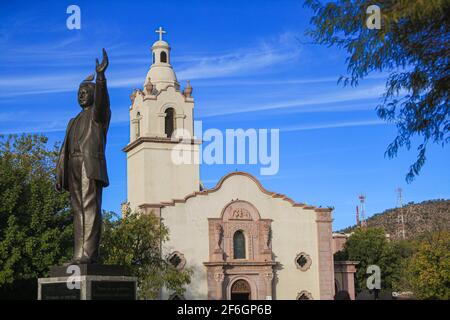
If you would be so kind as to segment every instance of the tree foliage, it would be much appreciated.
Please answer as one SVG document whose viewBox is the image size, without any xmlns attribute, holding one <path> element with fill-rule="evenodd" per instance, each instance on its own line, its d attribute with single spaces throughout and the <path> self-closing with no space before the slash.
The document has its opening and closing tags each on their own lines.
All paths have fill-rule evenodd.
<svg viewBox="0 0 450 320">
<path fill-rule="evenodd" d="M 395 285 L 401 275 L 401 270 L 400 263 L 411 254 L 407 245 L 403 243 L 392 243 L 388 241 L 382 228 L 359 228 L 350 236 L 344 246 L 343 252 L 339 252 L 335 256 L 337 260 L 347 260 L 358 261 L 356 276 L 356 287 L 358 291 L 366 289 L 366 283 L 368 275 L 366 273 L 368 265 L 376 265 L 380 267 L 381 273 L 381 288 L 391 290 L 395 289 Z"/>
<path fill-rule="evenodd" d="M 49 266 L 61 263 L 69 257 L 72 252 L 72 220 L 70 212 L 68 194 L 59 194 L 54 189 L 54 170 L 58 152 L 58 147 L 48 148 L 47 143 L 47 138 L 41 135 L 12 135 L 6 138 L 0 135 L 0 289 L 0 294 L 5 298 L 11 298 L 11 291 L 15 291 L 15 295 L 25 298 L 34 298 L 37 293 L 36 285 L 38 277 L 46 276 Z"/>
<path fill-rule="evenodd" d="M 441 231 L 432 234 L 432 235 L 418 244 L 418 248 L 414 255 L 403 264 L 404 268 L 403 279 L 404 290 L 411 290 L 418 299 L 437 299 L 450 300 L 450 233 L 447 231 Z"/>
<path fill-rule="evenodd" d="M 391 158 L 396 156 L 400 148 L 404 147 L 409 151 L 416 135 L 422 139 L 417 148 L 418 154 L 415 163 L 411 165 L 405 180 L 410 182 L 418 175 L 426 159 L 426 149 L 429 141 L 443 146 L 450 141 L 450 110 L 449 106 L 450 80 L 450 68 L 449 64 L 450 46 L 450 0 L 380 0 L 376 2 L 365 0 L 340 0 L 324 4 L 317 0 L 306 0 L 305 4 L 313 10 L 314 14 L 311 20 L 312 28 L 307 33 L 319 43 L 344 49 L 348 52 L 347 63 L 348 76 L 340 77 L 344 84 L 357 85 L 359 81 L 374 71 L 389 72 L 383 102 L 377 106 L 378 116 L 387 121 L 395 123 L 397 128 L 397 136 L 387 148 L 386 155 Z M 379 30 L 371 30 L 366 27 L 366 8 L 374 4 L 380 5 L 381 10 L 382 24 Z"/>
<path fill-rule="evenodd" d="M 153 299 L 157 298 L 159 292 L 163 287 L 178 294 L 184 293 L 184 285 L 190 282 L 191 270 L 187 269 L 183 270 L 179 270 L 174 267 L 168 262 L 167 257 L 162 256 L 161 251 L 163 243 L 169 239 L 169 230 L 154 214 L 142 214 L 128 211 L 120 218 L 116 215 L 112 213 L 108 213 L 104 214 L 104 225 L 100 252 L 101 252 L 103 263 L 121 265 L 128 267 L 132 274 L 138 278 L 138 294 L 141 299 Z"/>
<path fill-rule="evenodd" d="M 357 267 L 356 278 L 356 287 L 358 291 L 365 289 L 367 276 L 366 272 L 368 265 L 378 265 L 381 270 L 381 283 L 382 289 L 403 292 L 412 292 L 417 299 L 450 299 L 450 234 L 447 230 L 430 233 L 418 240 L 410 241 L 388 241 L 383 230 L 379 228 L 358 228 L 349 238 L 344 246 L 344 250 L 335 254 L 335 260 L 355 260 L 360 262 Z"/>
</svg>

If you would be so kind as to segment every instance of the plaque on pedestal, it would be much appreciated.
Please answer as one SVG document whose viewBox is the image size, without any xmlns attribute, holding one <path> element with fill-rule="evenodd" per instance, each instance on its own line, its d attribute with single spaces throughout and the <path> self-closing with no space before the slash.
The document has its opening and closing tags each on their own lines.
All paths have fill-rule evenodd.
<svg viewBox="0 0 450 320">
<path fill-rule="evenodd" d="M 38 300 L 136 300 L 136 277 L 131 277 L 124 267 L 118 266 L 95 264 L 82 264 L 80 265 L 58 266 L 51 267 L 49 277 L 38 279 Z"/>
</svg>

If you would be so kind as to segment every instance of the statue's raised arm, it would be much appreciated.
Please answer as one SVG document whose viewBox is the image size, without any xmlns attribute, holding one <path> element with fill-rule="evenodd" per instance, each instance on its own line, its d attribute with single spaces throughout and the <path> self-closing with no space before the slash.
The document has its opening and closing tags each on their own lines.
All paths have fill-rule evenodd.
<svg viewBox="0 0 450 320">
<path fill-rule="evenodd" d="M 99 123 L 108 126 L 110 117 L 110 108 L 109 97 L 106 84 L 105 72 L 108 66 L 109 62 L 107 54 L 105 49 L 103 47 L 103 58 L 101 64 L 96 58 L 96 72 L 97 76 L 96 78 L 94 112 L 94 120 Z"/>
</svg>

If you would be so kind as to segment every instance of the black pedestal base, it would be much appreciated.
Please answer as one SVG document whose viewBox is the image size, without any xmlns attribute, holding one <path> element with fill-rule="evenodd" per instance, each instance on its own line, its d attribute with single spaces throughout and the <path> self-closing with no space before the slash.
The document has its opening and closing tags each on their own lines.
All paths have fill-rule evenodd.
<svg viewBox="0 0 450 320">
<path fill-rule="evenodd" d="M 50 277 L 38 279 L 38 300 L 136 300 L 136 278 L 131 276 L 124 267 L 120 266 L 93 264 L 85 264 L 83 265 L 55 266 L 50 268 Z"/>
</svg>

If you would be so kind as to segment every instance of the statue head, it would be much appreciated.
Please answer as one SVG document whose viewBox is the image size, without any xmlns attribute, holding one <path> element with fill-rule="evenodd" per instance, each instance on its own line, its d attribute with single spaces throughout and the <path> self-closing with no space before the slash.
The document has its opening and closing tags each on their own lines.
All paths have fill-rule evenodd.
<svg viewBox="0 0 450 320">
<path fill-rule="evenodd" d="M 78 102 L 80 106 L 84 109 L 87 107 L 91 106 L 94 102 L 95 83 L 92 82 L 93 78 L 94 80 L 94 75 L 90 75 L 80 84 L 78 92 Z"/>
</svg>

